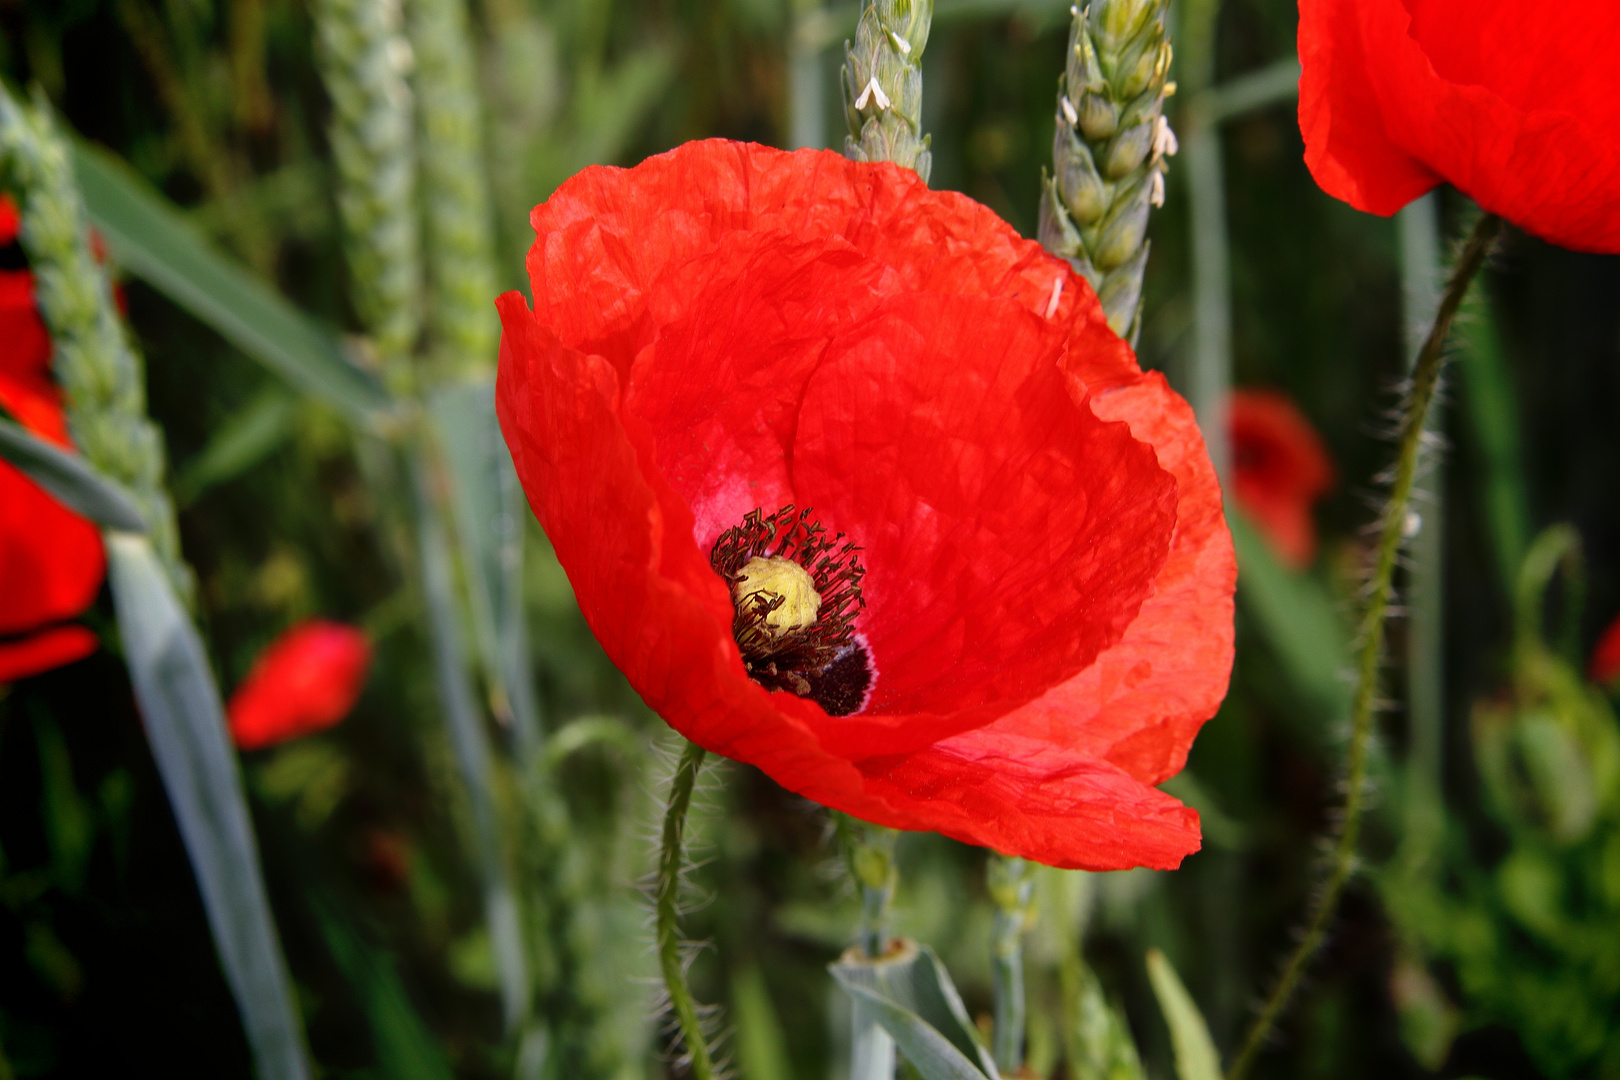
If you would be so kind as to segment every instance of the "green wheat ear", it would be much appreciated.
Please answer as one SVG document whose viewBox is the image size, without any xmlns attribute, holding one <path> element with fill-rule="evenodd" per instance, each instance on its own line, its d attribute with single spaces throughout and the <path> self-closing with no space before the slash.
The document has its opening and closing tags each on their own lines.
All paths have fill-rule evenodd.
<svg viewBox="0 0 1620 1080">
<path fill-rule="evenodd" d="M 1176 139 L 1163 115 L 1163 100 L 1175 90 L 1167 79 L 1171 58 L 1165 20 L 1169 0 L 1096 0 L 1089 7 L 1074 7 L 1066 66 L 1057 100 L 1053 174 L 1044 176 L 1039 211 L 1039 240 L 1048 250 L 1068 260 L 1096 288 L 1111 327 L 1134 344 L 1140 328 L 1143 277 L 1150 245 L 1145 237 L 1150 209 L 1164 202 L 1166 158 L 1177 151 Z"/>
<path fill-rule="evenodd" d="M 330 140 L 337 173 L 338 202 L 356 312 L 380 358 L 385 384 L 403 397 L 416 388 L 412 358 L 421 330 L 421 244 L 416 197 L 417 164 L 413 97 L 406 78 L 415 64 L 399 0 L 318 0 L 314 7 L 320 69 L 332 106 Z"/>
<path fill-rule="evenodd" d="M 64 393 L 68 425 L 76 448 L 95 469 L 128 488 L 141 508 L 151 541 L 178 595 L 189 604 L 194 592 L 193 575 L 181 559 L 174 508 L 165 486 L 166 458 L 162 431 L 147 416 L 144 360 L 120 320 L 109 275 L 91 251 L 88 216 L 75 180 L 67 143 L 42 92 L 30 106 L 18 101 L 0 86 L 0 182 L 16 193 L 22 211 L 20 241 L 32 265 L 38 307 L 52 335 L 52 370 Z"/>
<path fill-rule="evenodd" d="M 850 134 L 846 137 L 845 155 L 855 161 L 891 161 L 915 170 L 926 184 L 931 168 L 930 138 L 920 132 L 922 84 L 919 62 L 928 40 L 933 8 L 933 0 L 879 0 L 864 7 L 853 43 L 846 41 L 842 81 L 846 117 Z"/>
</svg>

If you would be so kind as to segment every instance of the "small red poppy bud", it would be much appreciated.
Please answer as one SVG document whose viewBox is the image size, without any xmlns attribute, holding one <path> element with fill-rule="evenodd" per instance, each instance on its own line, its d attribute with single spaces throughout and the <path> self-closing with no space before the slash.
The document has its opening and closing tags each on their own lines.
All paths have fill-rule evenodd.
<svg viewBox="0 0 1620 1080">
<path fill-rule="evenodd" d="M 1232 493 L 1236 502 L 1250 517 L 1285 563 L 1298 570 L 1309 566 L 1315 557 L 1317 538 L 1312 513 L 1315 502 L 1332 488 L 1335 473 L 1322 441 L 1303 414 L 1285 396 L 1270 390 L 1238 390 L 1231 395 L 1228 417 L 1232 459 Z"/>
<path fill-rule="evenodd" d="M 1156 788 L 1182 766 L 1193 736 L 1223 698 L 1231 663 L 1234 566 L 1218 489 L 1190 410 L 1156 374 L 1143 374 L 1083 278 L 968 198 L 928 189 L 911 170 L 829 154 L 714 141 L 689 144 L 630 169 L 588 168 L 532 213 L 537 238 L 528 259 L 534 307 L 514 292 L 497 301 L 504 324 L 496 407 L 520 477 L 598 641 L 648 704 L 691 741 L 763 770 L 790 790 L 877 824 L 930 830 L 1048 863 L 1097 869 L 1175 865 L 1199 844 L 1196 814 Z"/>
<path fill-rule="evenodd" d="M 1298 111 L 1307 164 L 1322 189 L 1362 210 L 1388 215 L 1441 183 L 1449 181 L 1485 208 L 1556 244 L 1582 251 L 1620 252 L 1620 69 L 1613 50 L 1620 37 L 1620 6 L 1606 0 L 1572 0 L 1546 12 L 1513 0 L 1301 0 L 1298 42 L 1302 70 Z"/>
<path fill-rule="evenodd" d="M 239 749 L 254 750 L 323 730 L 340 722 L 352 709 L 364 685 L 371 659 L 371 647 L 362 631 L 335 622 L 311 621 L 299 624 L 282 635 L 262 653 L 230 699 L 227 711 L 233 737 Z"/>
</svg>

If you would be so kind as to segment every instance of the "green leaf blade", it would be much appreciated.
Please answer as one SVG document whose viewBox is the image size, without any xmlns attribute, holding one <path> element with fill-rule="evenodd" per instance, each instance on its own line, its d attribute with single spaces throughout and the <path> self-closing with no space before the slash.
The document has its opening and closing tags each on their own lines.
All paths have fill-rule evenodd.
<svg viewBox="0 0 1620 1080">
<path fill-rule="evenodd" d="M 1147 966 L 1151 984 L 1170 1030 L 1179 1080 L 1222 1080 L 1219 1056 L 1203 1016 L 1170 963 L 1158 949 L 1152 949 L 1147 955 Z"/>
<path fill-rule="evenodd" d="M 0 459 L 16 467 L 67 508 L 105 527 L 132 533 L 145 533 L 147 525 L 133 494 L 117 482 L 100 474 L 81 456 L 45 441 L 14 422 L 0 418 Z"/>
<path fill-rule="evenodd" d="M 129 670 L 151 748 L 191 862 L 221 964 L 234 995 L 261 1080 L 309 1080 L 310 1070 L 292 1003 L 289 981 L 259 866 L 258 851 L 233 750 L 227 739 L 223 705 L 199 637 L 174 593 L 158 556 L 143 537 L 111 532 L 107 538 L 109 576 Z"/>
</svg>

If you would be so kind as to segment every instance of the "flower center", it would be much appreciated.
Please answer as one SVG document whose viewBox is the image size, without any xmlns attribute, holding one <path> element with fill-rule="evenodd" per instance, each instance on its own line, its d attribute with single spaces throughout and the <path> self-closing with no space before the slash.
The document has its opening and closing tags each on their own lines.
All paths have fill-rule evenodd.
<svg viewBox="0 0 1620 1080">
<path fill-rule="evenodd" d="M 733 601 L 737 608 L 763 605 L 765 627 L 776 636 L 807 628 L 815 624 L 821 602 L 821 598 L 808 571 L 796 562 L 780 558 L 753 557 L 741 569 L 739 578 L 732 584 Z"/>
<path fill-rule="evenodd" d="M 766 517 L 761 508 L 747 513 L 742 524 L 721 534 L 711 551 L 711 566 L 729 585 L 735 609 L 733 629 L 749 677 L 769 690 L 787 690 L 815 701 L 831 715 L 848 715 L 862 708 L 873 679 L 866 645 L 855 636 L 854 619 L 864 607 L 860 583 L 865 574 L 856 554 L 860 549 L 841 534 L 830 537 L 808 508 L 799 511 L 791 504 Z"/>
</svg>

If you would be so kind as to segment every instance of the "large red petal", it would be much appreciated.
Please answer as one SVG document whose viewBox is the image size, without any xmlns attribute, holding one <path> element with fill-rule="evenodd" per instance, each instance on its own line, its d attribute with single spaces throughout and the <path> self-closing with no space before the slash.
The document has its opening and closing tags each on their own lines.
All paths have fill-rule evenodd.
<svg viewBox="0 0 1620 1080">
<path fill-rule="evenodd" d="M 571 582 L 582 613 L 607 654 L 651 707 L 684 736 L 715 752 L 754 764 L 796 790 L 834 806 L 852 806 L 862 800 L 859 776 L 853 766 L 821 749 L 810 723 L 822 710 L 807 701 L 785 694 L 772 695 L 747 677 L 731 631 L 732 605 L 726 588 L 692 540 L 692 512 L 652 467 L 650 440 L 633 436 L 621 414 L 621 386 L 616 368 L 601 356 L 587 356 L 558 342 L 513 292 L 498 301 L 504 328 L 497 397 L 500 422 L 526 493 Z"/>
<path fill-rule="evenodd" d="M 1486 208 L 1547 239 L 1577 250 L 1620 252 L 1620 70 L 1612 61 L 1612 44 L 1620 35 L 1620 7 L 1588 0 L 1549 18 L 1530 17 L 1522 6 L 1491 0 L 1302 0 L 1299 43 L 1303 68 L 1299 120 L 1307 142 L 1307 162 L 1324 189 L 1360 208 L 1387 215 L 1442 180 L 1451 182 Z"/>
<path fill-rule="evenodd" d="M 1102 871 L 1144 866 L 1170 870 L 1199 847 L 1198 813 L 1114 765 L 1058 743 L 1019 735 L 998 725 L 945 740 L 925 753 L 872 759 L 861 763 L 870 791 L 900 812 L 873 820 L 914 829 L 919 818 L 931 829 L 960 840 L 1061 867 Z"/>
<path fill-rule="evenodd" d="M 857 166 L 832 151 L 803 150 L 787 153 L 749 143 L 711 140 L 686 144 L 630 169 L 592 166 L 569 180 L 530 216 L 538 238 L 527 259 L 537 318 L 566 345 L 603 356 L 623 371 L 663 324 L 678 316 L 691 294 L 657 286 L 669 269 L 727 249 L 736 239 L 773 231 L 796 237 L 835 237 L 900 273 L 904 287 L 967 296 L 1015 298 L 1030 310 L 1044 313 L 1057 280 L 1065 280 L 1060 313 L 1066 319 L 1076 305 L 1096 307 L 1095 297 L 1038 246 L 1024 239 L 982 205 L 954 193 L 931 192 L 911 170 L 888 164 Z"/>
<path fill-rule="evenodd" d="M 1386 216 L 1443 182 L 1444 178 L 1392 139 L 1386 127 L 1371 71 L 1373 59 L 1363 38 L 1356 4 L 1340 0 L 1300 0 L 1298 47 L 1302 67 L 1297 114 L 1306 145 L 1305 160 L 1318 184 L 1329 194 L 1357 208 Z"/>
<path fill-rule="evenodd" d="M 93 524 L 70 511 L 13 466 L 0 461 L 0 598 L 0 635 L 17 634 L 77 616 L 95 600 L 105 569 L 105 560 L 99 532 Z"/>
<path fill-rule="evenodd" d="M 1179 771 L 1199 727 L 1217 710 L 1226 690 L 1233 652 L 1232 596 L 1237 572 L 1218 487 L 1190 409 L 1156 374 L 1093 400 L 1098 415 L 1128 423 L 1133 434 L 1156 447 L 1160 465 L 1178 481 L 1177 527 L 1170 554 L 1126 635 L 1085 671 L 985 728 L 969 731 L 901 760 L 863 762 L 875 789 L 898 813 L 921 812 L 952 823 L 940 829 L 965 840 L 1058 865 L 1104 870 L 1140 865 L 1170 868 L 1198 847 L 1197 814 L 1150 787 Z"/>
<path fill-rule="evenodd" d="M 797 491 L 865 547 L 867 612 L 863 619 L 878 674 L 871 703 L 835 744 L 853 756 L 914 748 L 978 723 L 923 724 L 917 715 L 1000 713 L 1078 671 L 1124 632 L 1165 557 L 1174 523 L 1175 482 L 1123 425 L 1101 424 L 1084 404 L 1070 399 L 1058 364 L 1066 339 L 1050 322 L 1008 302 L 920 295 L 898 298 L 874 321 L 852 332 L 817 371 L 804 397 L 792 462 Z M 880 721 L 906 740 L 880 747 L 861 738 Z"/>
</svg>

